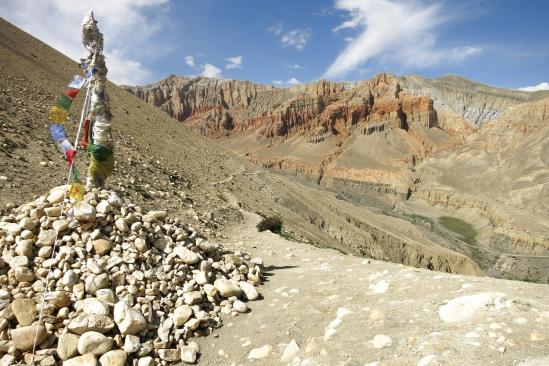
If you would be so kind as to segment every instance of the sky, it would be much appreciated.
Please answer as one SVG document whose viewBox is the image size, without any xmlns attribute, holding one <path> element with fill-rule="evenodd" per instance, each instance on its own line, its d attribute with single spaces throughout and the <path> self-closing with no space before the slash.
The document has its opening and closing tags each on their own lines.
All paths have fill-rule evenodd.
<svg viewBox="0 0 549 366">
<path fill-rule="evenodd" d="M 494 86 L 533 91 L 549 88 L 549 1 L 543 0 L 447 0 L 443 1 L 409 0 L 166 0 L 0 0 L 0 16 L 76 60 L 86 55 L 80 39 L 80 23 L 85 12 L 93 9 L 105 38 L 105 52 L 110 79 L 119 84 L 135 85 L 154 82 L 172 74 L 246 80 L 283 86 L 309 82 L 324 78 L 337 81 L 367 79 L 380 72 L 389 72 L 399 75 L 415 74 L 430 78 L 453 74 Z"/>
</svg>

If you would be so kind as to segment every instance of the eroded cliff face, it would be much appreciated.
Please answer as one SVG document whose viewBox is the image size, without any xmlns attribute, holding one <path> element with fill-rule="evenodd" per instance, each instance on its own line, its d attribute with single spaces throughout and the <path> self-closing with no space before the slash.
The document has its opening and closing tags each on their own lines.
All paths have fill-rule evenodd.
<svg viewBox="0 0 549 366">
<path fill-rule="evenodd" d="M 206 136 L 225 139 L 224 143 L 235 152 L 265 167 L 281 169 L 331 187 L 339 187 L 345 194 L 355 195 L 355 189 L 345 190 L 359 181 L 370 191 L 384 193 L 391 197 L 405 197 L 413 186 L 414 179 L 410 168 L 433 152 L 460 144 L 464 137 L 474 130 L 461 116 L 446 111 L 439 116 L 430 97 L 401 88 L 401 80 L 393 75 L 382 73 L 369 80 L 355 83 L 336 83 L 324 80 L 287 89 L 231 80 L 180 77 L 172 76 L 155 84 L 127 89 L 143 100 L 160 107 L 175 118 L 197 128 Z"/>
</svg>

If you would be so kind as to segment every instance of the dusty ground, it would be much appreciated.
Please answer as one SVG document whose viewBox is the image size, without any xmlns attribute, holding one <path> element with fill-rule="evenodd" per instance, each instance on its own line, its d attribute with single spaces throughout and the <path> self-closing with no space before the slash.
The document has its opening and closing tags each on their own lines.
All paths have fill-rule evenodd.
<svg viewBox="0 0 549 366">
<path fill-rule="evenodd" d="M 452 275 L 346 255 L 329 249 L 322 249 L 285 239 L 269 232 L 260 233 L 254 228 L 259 216 L 245 212 L 246 222 L 225 231 L 227 239 L 222 240 L 228 247 L 245 251 L 264 260 L 266 279 L 260 290 L 264 299 L 250 303 L 251 313 L 228 319 L 215 335 L 201 340 L 201 365 L 380 365 L 450 365 L 454 366 L 487 365 L 549 365 L 549 286 L 486 278 Z M 453 315 L 465 317 L 462 321 L 451 323 L 443 321 L 438 313 L 446 301 L 466 295 L 492 296 L 492 302 L 467 316 L 468 307 L 480 302 L 471 300 Z M 281 359 L 287 346 L 294 339 L 300 349 L 284 363 Z M 262 347 L 272 349 L 265 358 L 249 360 L 250 351 Z M 382 346 L 384 338 L 381 334 L 392 339 L 384 348 L 375 348 L 373 340 L 375 336 Z"/>
</svg>

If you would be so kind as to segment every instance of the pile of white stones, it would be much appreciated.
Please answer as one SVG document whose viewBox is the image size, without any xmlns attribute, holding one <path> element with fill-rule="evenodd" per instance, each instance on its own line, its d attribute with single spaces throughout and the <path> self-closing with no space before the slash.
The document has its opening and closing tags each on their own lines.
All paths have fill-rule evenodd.
<svg viewBox="0 0 549 366">
<path fill-rule="evenodd" d="M 176 362 L 195 363 L 199 346 L 188 339 L 194 336 L 206 336 L 222 324 L 222 313 L 235 315 L 249 311 L 246 302 L 260 297 L 255 287 L 261 280 L 261 259 L 252 259 L 246 254 L 228 251 L 219 245 L 204 239 L 195 229 L 167 216 L 165 211 L 143 212 L 140 207 L 122 200 L 114 191 L 93 190 L 86 193 L 84 200 L 77 205 L 66 200 L 65 209 L 61 210 L 65 187 L 56 187 L 46 196 L 12 209 L 0 222 L 0 366 L 31 361 L 35 336 L 38 344 L 34 357 L 35 365 L 79 365 L 133 365 L 146 366 Z M 39 323 L 41 308 L 43 316 Z"/>
</svg>

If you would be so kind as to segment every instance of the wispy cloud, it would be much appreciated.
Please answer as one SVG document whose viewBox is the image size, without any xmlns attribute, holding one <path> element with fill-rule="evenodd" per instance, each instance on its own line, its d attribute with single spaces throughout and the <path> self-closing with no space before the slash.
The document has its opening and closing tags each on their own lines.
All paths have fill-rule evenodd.
<svg viewBox="0 0 549 366">
<path fill-rule="evenodd" d="M 201 65 L 202 72 L 201 73 L 202 76 L 213 78 L 222 78 L 221 71 L 219 68 L 209 63 L 205 63 L 207 64 Z"/>
<path fill-rule="evenodd" d="M 281 39 L 282 44 L 286 47 L 291 47 L 298 51 L 302 51 L 309 41 L 312 35 L 311 31 L 308 29 L 294 29 L 284 34 Z"/>
<path fill-rule="evenodd" d="M 284 32 L 284 22 L 278 22 L 267 29 L 268 32 L 270 32 L 279 37 L 281 42 L 284 47 L 290 47 L 296 49 L 294 50 L 302 51 L 310 40 L 312 33 L 310 29 L 295 29 Z"/>
<path fill-rule="evenodd" d="M 184 60 L 187 65 L 194 69 L 197 69 L 195 62 L 194 56 L 190 55 L 184 57 Z"/>
<path fill-rule="evenodd" d="M 82 47 L 80 30 L 82 17 L 88 10 L 93 9 L 105 38 L 105 52 L 107 64 L 109 71 L 108 76 L 110 80 L 120 84 L 137 84 L 151 81 L 152 71 L 146 67 L 139 61 L 160 53 L 160 50 L 153 40 L 154 36 L 161 32 L 166 21 L 158 21 L 165 16 L 163 10 L 169 6 L 168 0 L 142 0 L 138 1 L 124 0 L 115 1 L 109 0 L 85 0 L 81 1 L 65 0 L 20 0 L 0 2 L 0 14 L 9 21 L 75 60 L 86 55 L 87 51 Z M 136 28 L 140 30 L 139 38 L 135 36 Z"/>
<path fill-rule="evenodd" d="M 298 64 L 294 63 L 285 62 L 284 64 L 284 68 L 293 69 L 304 69 L 304 67 Z"/>
<path fill-rule="evenodd" d="M 346 38 L 348 44 L 326 71 L 324 76 L 330 78 L 342 77 L 369 61 L 376 61 L 380 63 L 408 67 L 425 68 L 442 61 L 460 61 L 483 51 L 480 47 L 469 46 L 446 49 L 437 47 L 437 39 L 436 35 L 441 25 L 449 21 L 450 17 L 440 4 L 432 3 L 424 3 L 419 0 L 410 1 L 396 0 L 336 0 L 334 8 L 347 12 L 350 17 L 334 29 L 336 33 L 345 30 L 358 30 L 358 34 Z"/>
<path fill-rule="evenodd" d="M 283 22 L 278 22 L 267 29 L 267 31 L 268 31 L 278 36 L 279 35 L 281 34 L 283 30 L 284 24 Z"/>
<path fill-rule="evenodd" d="M 284 82 L 285 81 L 280 80 L 273 80 L 272 83 L 273 84 L 281 86 L 284 85 L 289 85 L 294 86 L 292 85 L 297 85 L 301 84 L 301 82 L 295 78 L 293 77 Z"/>
<path fill-rule="evenodd" d="M 537 91 L 545 90 L 549 90 L 549 82 L 543 82 L 539 84 L 534 86 L 529 86 L 521 88 L 519 90 L 532 92 Z"/>
<path fill-rule="evenodd" d="M 225 65 L 225 68 L 228 69 L 233 69 L 237 68 L 241 69 L 242 67 L 242 63 L 243 57 L 241 56 L 236 56 L 234 57 L 230 57 L 225 60 L 229 62 L 229 63 Z"/>
</svg>

